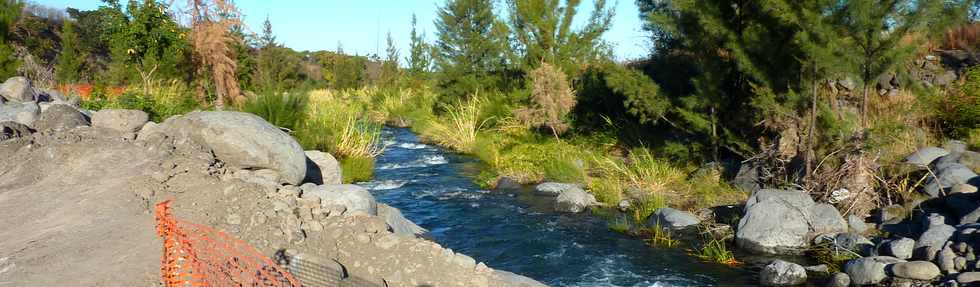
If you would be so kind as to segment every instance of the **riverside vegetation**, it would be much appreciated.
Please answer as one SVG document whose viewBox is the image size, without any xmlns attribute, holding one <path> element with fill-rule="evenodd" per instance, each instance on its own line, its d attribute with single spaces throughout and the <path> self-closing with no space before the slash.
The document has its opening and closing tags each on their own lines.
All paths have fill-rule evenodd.
<svg viewBox="0 0 980 287">
<path fill-rule="evenodd" d="M 0 76 L 25 75 L 37 84 L 81 94 L 76 87 L 90 86 L 94 92 L 82 95 L 84 109 L 117 107 L 144 110 L 154 122 L 197 109 L 238 109 L 256 114 L 291 133 L 304 148 L 322 150 L 339 157 L 346 182 L 370 180 L 374 158 L 385 149 L 379 135 L 382 125 L 410 127 L 421 139 L 480 159 L 486 166 L 474 179 L 487 189 L 552 182 L 569 183 L 589 193 L 603 206 L 592 211 L 609 219 L 611 229 L 645 238 L 655 246 L 675 246 L 683 233 L 673 217 L 690 215 L 697 218 L 692 254 L 710 261 L 734 264 L 733 247 L 763 253 L 783 253 L 785 248 L 745 241 L 752 204 L 767 204 L 765 189 L 802 190 L 806 198 L 786 194 L 804 206 L 861 223 L 881 221 L 882 212 L 899 205 L 907 222 L 929 217 L 918 205 L 929 198 L 943 198 L 930 190 L 929 182 L 940 181 L 944 196 L 956 184 L 978 185 L 972 178 L 946 185 L 938 170 L 910 168 L 906 157 L 924 148 L 960 139 L 945 149 L 950 154 L 980 149 L 980 70 L 977 57 L 980 6 L 974 1 L 681 1 L 636 0 L 650 44 L 650 57 L 616 63 L 602 37 L 611 25 L 612 6 L 597 0 L 583 25 L 573 25 L 581 2 L 534 0 L 479 1 L 447 0 L 438 7 L 434 42 L 413 28 L 410 49 L 404 59 L 390 36 L 386 55 L 347 55 L 339 45 L 335 51 L 296 52 L 278 43 L 268 20 L 257 35 L 246 33 L 233 6 L 223 0 L 195 1 L 226 12 L 215 18 L 177 24 L 176 13 L 163 2 L 148 0 L 122 4 L 111 0 L 97 10 L 47 14 L 44 7 L 5 0 L 0 53 Z M 798 246 L 833 270 L 862 254 L 817 244 L 809 233 Z M 882 227 L 858 232 L 882 245 L 898 236 Z M 744 204 L 733 217 L 718 211 L 720 207 Z M 798 225 L 808 230 L 822 226 L 808 219 Z M 221 42 L 194 41 L 217 35 Z M 827 228 L 847 234 L 852 229 Z"/>
</svg>

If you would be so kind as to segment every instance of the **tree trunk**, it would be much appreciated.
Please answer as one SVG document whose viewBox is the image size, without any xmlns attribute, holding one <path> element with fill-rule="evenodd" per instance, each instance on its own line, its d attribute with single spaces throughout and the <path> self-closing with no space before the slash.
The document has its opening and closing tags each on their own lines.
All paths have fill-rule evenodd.
<svg viewBox="0 0 980 287">
<path fill-rule="evenodd" d="M 816 116 L 817 108 L 818 86 L 817 74 L 816 67 L 814 67 L 813 81 L 812 83 L 811 108 L 807 143 L 806 164 L 806 173 L 804 177 L 809 177 L 814 172 L 812 168 L 813 163 L 813 159 L 815 156 L 814 144 L 814 139 L 816 131 Z"/>
</svg>

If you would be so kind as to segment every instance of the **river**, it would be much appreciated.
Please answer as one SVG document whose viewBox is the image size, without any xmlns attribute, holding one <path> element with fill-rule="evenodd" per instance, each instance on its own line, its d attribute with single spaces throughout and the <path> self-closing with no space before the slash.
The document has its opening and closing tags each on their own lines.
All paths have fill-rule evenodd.
<svg viewBox="0 0 980 287">
<path fill-rule="evenodd" d="M 701 262 L 677 248 L 653 248 L 640 241 L 611 231 L 604 220 L 585 214 L 562 214 L 553 212 L 553 200 L 528 192 L 503 192 L 483 190 L 472 182 L 472 177 L 480 167 L 480 163 L 472 157 L 454 154 L 436 146 L 423 144 L 408 129 L 384 128 L 383 139 L 390 146 L 376 160 L 374 181 L 359 184 L 368 188 L 378 200 L 400 209 L 407 218 L 430 231 L 430 236 L 445 247 L 467 254 L 491 267 L 524 275 L 554 286 L 756 286 L 746 270 L 722 265 Z"/>
</svg>

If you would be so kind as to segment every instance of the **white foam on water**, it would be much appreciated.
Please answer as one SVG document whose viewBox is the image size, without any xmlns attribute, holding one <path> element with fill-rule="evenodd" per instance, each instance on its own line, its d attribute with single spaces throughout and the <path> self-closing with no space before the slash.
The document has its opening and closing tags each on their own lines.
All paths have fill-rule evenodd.
<svg viewBox="0 0 980 287">
<path fill-rule="evenodd" d="M 388 190 L 400 188 L 411 181 L 397 180 L 385 180 L 381 181 L 372 181 L 361 184 L 366 188 L 370 190 Z"/>
<path fill-rule="evenodd" d="M 417 143 L 405 142 L 401 142 L 394 146 L 404 149 L 416 150 L 419 149 L 424 149 L 428 147 L 428 145 Z"/>
<path fill-rule="evenodd" d="M 423 156 L 422 162 L 429 165 L 437 165 L 446 164 L 449 162 L 448 161 L 444 156 L 440 155 L 427 155 Z"/>
</svg>

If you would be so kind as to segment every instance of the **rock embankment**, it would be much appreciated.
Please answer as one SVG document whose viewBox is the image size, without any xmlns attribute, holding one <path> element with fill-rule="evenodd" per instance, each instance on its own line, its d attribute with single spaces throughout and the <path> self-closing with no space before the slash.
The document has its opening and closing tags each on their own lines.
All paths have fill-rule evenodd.
<svg viewBox="0 0 980 287">
<path fill-rule="evenodd" d="M 231 112 L 197 112 L 172 118 L 160 124 L 148 122 L 145 114 L 137 111 L 83 111 L 72 105 L 46 109 L 59 112 L 44 129 L 37 128 L 43 112 L 17 118 L 25 111 L 20 106 L 38 105 L 37 96 L 31 101 L 22 90 L 17 98 L 7 98 L 6 83 L 0 91 L 7 103 L 17 102 L 19 111 L 11 113 L 7 106 L 0 107 L 0 186 L 0 285 L 23 286 L 144 286 L 157 284 L 161 242 L 155 235 L 152 205 L 171 198 L 176 217 L 220 229 L 245 241 L 272 258 L 273 254 L 301 254 L 337 263 L 345 280 L 363 280 L 381 286 L 542 286 L 534 280 L 507 272 L 497 271 L 478 261 L 417 236 L 426 231 L 403 217 L 398 210 L 378 202 L 362 187 L 341 184 L 339 167 L 331 156 L 302 151 L 291 137 L 254 115 Z M 315 164 L 321 178 L 308 178 L 309 163 Z"/>
<path fill-rule="evenodd" d="M 950 141 L 943 147 L 925 147 L 905 158 L 911 174 L 921 174 L 923 179 L 921 187 L 908 196 L 910 202 L 883 207 L 873 217 L 866 219 L 851 215 L 845 220 L 833 206 L 814 202 L 808 194 L 802 191 L 763 189 L 754 192 L 746 203 L 736 236 L 737 245 L 747 251 L 770 254 L 798 254 L 822 248 L 858 258 L 845 262 L 841 274 L 816 274 L 827 279 L 828 286 L 854 286 L 877 285 L 906 286 L 927 286 L 940 283 L 945 286 L 961 286 L 980 283 L 980 261 L 976 250 L 980 245 L 980 195 L 976 192 L 980 183 L 980 153 L 968 150 L 962 142 Z M 760 272 L 760 284 L 779 286 L 803 284 L 799 278 L 806 278 L 806 274 L 799 275 L 800 266 L 776 260 Z M 867 221 L 874 224 L 872 229 Z"/>
</svg>

